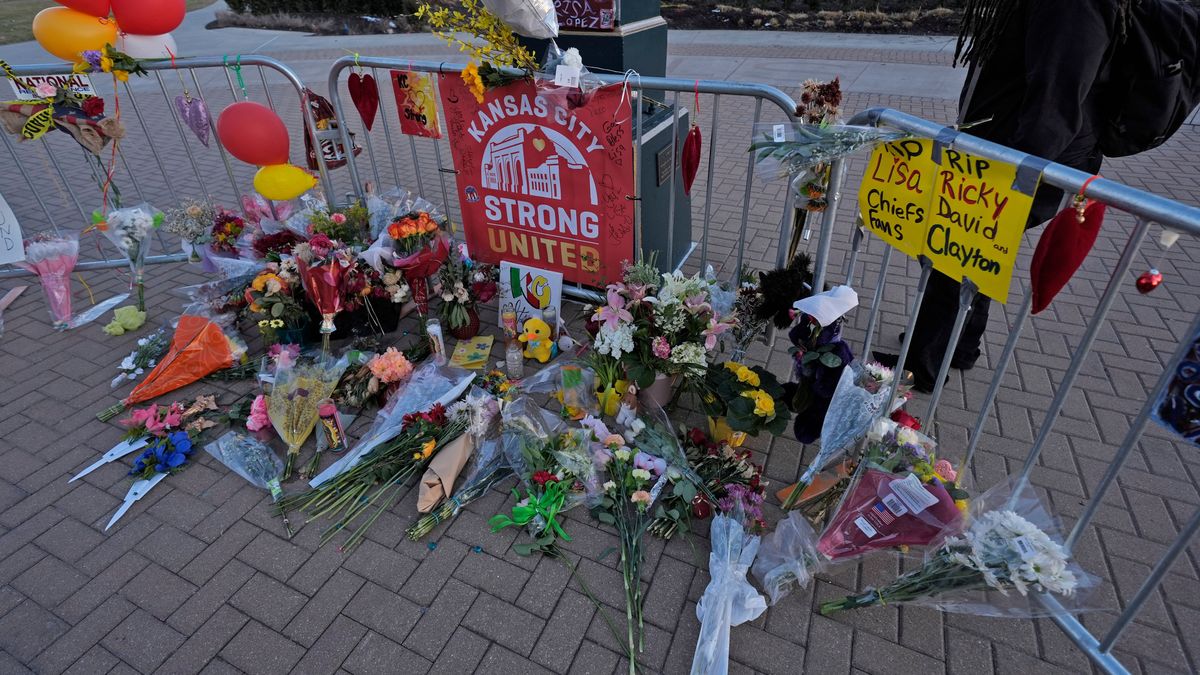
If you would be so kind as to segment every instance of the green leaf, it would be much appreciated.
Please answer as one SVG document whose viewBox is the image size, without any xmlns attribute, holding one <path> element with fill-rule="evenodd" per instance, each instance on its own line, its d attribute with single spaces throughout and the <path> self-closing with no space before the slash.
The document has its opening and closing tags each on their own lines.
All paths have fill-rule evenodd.
<svg viewBox="0 0 1200 675">
<path fill-rule="evenodd" d="M 274 318 L 280 318 L 284 313 L 284 307 L 282 303 L 274 303 L 271 309 L 271 313 Z"/>
<path fill-rule="evenodd" d="M 821 364 L 831 369 L 840 367 L 843 363 L 841 358 L 834 354 L 827 352 L 828 353 L 821 354 L 819 358 Z"/>
<path fill-rule="evenodd" d="M 602 512 L 597 513 L 597 518 L 600 522 L 611 525 L 615 525 L 616 521 L 615 517 L 611 514 L 605 511 L 600 511 Z"/>
<path fill-rule="evenodd" d="M 534 551 L 535 544 L 529 543 L 524 543 L 516 544 L 513 545 L 513 550 L 519 555 L 525 557 L 530 556 Z"/>
<path fill-rule="evenodd" d="M 677 509 L 672 509 L 667 512 L 667 516 L 674 520 L 679 520 L 681 516 Z"/>
<path fill-rule="evenodd" d="M 602 561 L 608 556 L 616 552 L 618 548 L 614 546 L 610 546 L 601 552 L 596 561 Z"/>
<path fill-rule="evenodd" d="M 822 355 L 820 353 L 813 351 L 809 351 L 802 357 L 801 362 L 804 365 L 808 365 L 821 358 Z"/>
</svg>

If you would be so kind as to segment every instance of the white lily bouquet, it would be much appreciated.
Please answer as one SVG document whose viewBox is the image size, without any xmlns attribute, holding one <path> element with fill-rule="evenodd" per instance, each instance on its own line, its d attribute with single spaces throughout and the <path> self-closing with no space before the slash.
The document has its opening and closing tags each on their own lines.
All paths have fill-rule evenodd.
<svg viewBox="0 0 1200 675">
<path fill-rule="evenodd" d="M 992 505 L 973 510 L 970 527 L 960 535 L 948 537 L 941 545 L 927 552 L 923 566 L 901 576 L 884 587 L 822 604 L 820 610 L 824 616 L 842 610 L 898 603 L 919 604 L 950 612 L 1028 618 L 1052 613 L 1032 596 L 1036 594 L 1049 594 L 1070 612 L 1087 611 L 1084 591 L 1096 586 L 1096 579 L 1082 570 L 1058 541 L 1053 519 L 1046 513 L 1030 487 L 1025 484 L 1010 500 L 1011 486 L 1006 482 L 981 497 L 974 505 Z"/>
<path fill-rule="evenodd" d="M 138 298 L 137 307 L 138 311 L 145 311 L 144 288 L 144 268 L 151 241 L 151 232 L 162 224 L 163 214 L 148 204 L 141 204 L 133 207 L 117 209 L 109 213 L 106 218 L 97 223 L 99 230 L 127 257 L 133 278 L 131 286 L 136 287 Z"/>
</svg>

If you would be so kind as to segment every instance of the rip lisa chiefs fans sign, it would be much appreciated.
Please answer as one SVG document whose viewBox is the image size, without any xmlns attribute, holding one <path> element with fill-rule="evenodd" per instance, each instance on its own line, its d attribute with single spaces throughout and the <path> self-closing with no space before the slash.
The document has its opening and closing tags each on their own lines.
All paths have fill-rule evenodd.
<svg viewBox="0 0 1200 675">
<path fill-rule="evenodd" d="M 479 261 L 496 264 L 507 261 L 562 273 L 567 281 L 595 286 L 620 280 L 622 262 L 633 258 L 633 217 L 633 157 L 630 102 L 621 84 L 600 88 L 584 97 L 577 91 L 521 81 L 488 91 L 481 106 L 457 74 L 442 74 L 440 88 L 453 154 L 464 228 L 469 249 Z"/>
</svg>

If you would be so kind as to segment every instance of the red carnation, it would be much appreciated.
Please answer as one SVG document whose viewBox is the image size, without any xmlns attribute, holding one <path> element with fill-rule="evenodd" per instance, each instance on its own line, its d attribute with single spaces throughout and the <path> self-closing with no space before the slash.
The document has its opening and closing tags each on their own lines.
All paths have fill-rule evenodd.
<svg viewBox="0 0 1200 675">
<path fill-rule="evenodd" d="M 705 447 L 710 442 L 707 436 L 703 431 L 698 428 L 693 428 L 688 431 L 688 440 L 694 445 L 700 447 Z"/>
<path fill-rule="evenodd" d="M 560 479 L 552 473 L 544 470 L 541 470 L 534 473 L 531 480 L 540 487 L 544 487 L 548 483 L 558 482 Z"/>
<path fill-rule="evenodd" d="M 93 96 L 83 100 L 82 105 L 82 109 L 85 115 L 89 117 L 96 117 L 104 115 L 105 105 L 104 98 Z"/>
</svg>

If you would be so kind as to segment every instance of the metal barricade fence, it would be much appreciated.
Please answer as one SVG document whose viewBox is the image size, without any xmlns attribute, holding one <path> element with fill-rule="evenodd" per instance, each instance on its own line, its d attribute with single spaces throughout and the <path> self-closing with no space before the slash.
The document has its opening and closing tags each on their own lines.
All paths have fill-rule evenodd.
<svg viewBox="0 0 1200 675">
<path fill-rule="evenodd" d="M 1091 180 L 1088 174 L 992 143 L 917 117 L 889 109 L 872 109 L 855 116 L 848 124 L 885 126 L 984 158 L 1042 171 L 1042 183 L 1064 189 L 1068 195 L 1080 193 L 1137 218 L 1126 244 L 1064 373 L 1023 463 L 1018 480 L 1027 483 L 1047 445 L 1052 432 L 1120 292 L 1126 284 L 1136 255 L 1152 223 L 1200 238 L 1200 208 L 1188 206 L 1105 179 Z M 1173 564 L 1185 552 L 1200 527 L 1200 509 L 1196 510 L 1151 570 L 1136 594 L 1129 600 L 1103 636 L 1097 637 L 1075 616 L 1067 612 L 1055 598 L 1045 593 L 1037 596 L 1059 627 L 1099 667 L 1110 674 L 1129 672 L 1113 654 L 1113 646 L 1154 593 Z M 1159 396 L 1167 387 L 1174 373 L 1171 361 L 1151 391 L 1065 541 L 1068 552 L 1074 548 L 1099 511 L 1104 496 L 1140 440 Z M 1032 285 L 1026 284 L 1020 306 L 969 436 L 964 465 L 970 467 L 1020 340 L 1029 321 L 1032 304 Z M 847 160 L 839 160 L 832 168 L 829 204 L 817 242 L 814 288 L 821 288 L 833 275 L 830 268 L 839 207 L 843 203 Z M 975 291 L 968 282 L 964 286 L 951 338 L 923 419 L 926 426 L 933 425 L 953 358 Z M 892 266 L 892 248 L 885 245 L 867 319 L 863 355 L 869 355 L 879 326 L 883 294 Z M 931 262 L 922 256 L 916 288 L 907 305 L 907 328 L 900 350 L 898 372 L 911 351 L 917 316 L 932 270 Z M 851 236 L 843 279 L 855 287 L 855 272 L 869 237 L 860 220 L 856 220 Z M 1200 325 L 1200 315 L 1189 322 L 1190 326 L 1173 358 L 1183 355 Z M 867 276 L 865 264 L 861 272 L 864 283 Z"/>
<path fill-rule="evenodd" d="M 700 118 L 692 118 L 705 133 L 702 163 L 692 190 L 693 243 L 700 253 L 685 264 L 689 271 L 704 269 L 711 264 L 719 274 L 735 280 L 743 265 L 767 270 L 783 264 L 792 221 L 791 194 L 781 181 L 756 183 L 754 156 L 747 151 L 753 126 L 761 122 L 794 122 L 795 103 L 786 93 L 766 85 L 628 75 L 594 74 L 604 84 L 628 83 L 635 101 L 647 99 L 643 92 L 669 92 L 676 110 L 692 101 L 699 102 Z M 452 140 L 444 136 L 438 140 L 408 136 L 408 149 L 398 148 L 393 128 L 400 115 L 394 103 L 388 105 L 389 78 L 380 76 L 380 70 L 402 70 L 429 73 L 461 73 L 465 64 L 348 55 L 337 60 L 329 71 L 328 92 L 340 122 L 344 143 L 349 144 L 351 126 L 357 127 L 365 149 L 359 160 L 350 162 L 348 174 L 335 177 L 348 193 L 364 199 L 364 182 L 369 179 L 379 186 L 392 184 L 411 188 L 432 202 L 439 194 L 453 219 L 459 215 L 457 189 L 446 182 L 455 170 L 446 160 Z M 369 133 L 342 99 L 348 91 L 343 72 L 357 68 L 370 73 L 382 89 L 377 134 Z M 640 181 L 635 178 L 634 211 L 635 251 L 641 251 L 643 223 Z M 563 292 L 578 299 L 595 301 L 598 294 L 585 288 L 567 284 Z M 674 183 L 678 171 L 670 172 L 669 223 L 676 209 Z M 636 115 L 634 127 L 634 148 L 643 146 L 642 116 Z M 679 168 L 681 144 L 674 143 L 671 151 L 672 166 Z M 641 153 L 635 152 L 635 175 L 642 175 Z M 672 137 L 678 137 L 679 114 L 671 120 Z M 719 164 L 724 181 L 719 185 L 713 181 Z M 667 250 L 673 249 L 673 228 L 669 228 Z M 432 175 L 437 175 L 438 186 L 430 186 Z M 769 236 L 769 246 L 755 242 Z"/>
<path fill-rule="evenodd" d="M 107 116 L 115 116 L 114 96 L 119 98 L 121 120 L 126 130 L 113 166 L 113 184 L 124 189 L 122 204 L 128 207 L 145 201 L 163 210 L 190 198 L 240 211 L 242 195 L 253 194 L 252 179 L 255 168 L 230 157 L 216 136 L 216 118 L 227 103 L 254 98 L 277 111 L 291 130 L 308 129 L 313 136 L 318 134 L 304 96 L 305 85 L 295 71 L 278 60 L 263 56 L 191 57 L 142 63 L 149 74 L 118 85 L 106 74 L 91 75 L 96 94 L 107 97 Z M 91 223 L 91 209 L 101 208 L 100 195 L 110 151 L 106 146 L 98 161 L 66 135 L 52 131 L 34 142 L 16 142 L 12 136 L 0 133 L 0 142 L 12 159 L 11 170 L 0 176 L 0 194 L 6 194 L 26 236 L 41 230 L 81 231 Z M 173 98 L 182 94 L 204 101 L 210 114 L 207 147 L 180 120 Z M 95 247 L 81 244 L 77 271 L 121 267 L 128 262 L 97 234 Z M 167 252 L 180 249 L 175 238 L 158 231 L 156 240 L 163 253 L 147 257 L 147 264 L 186 261 L 186 254 Z M 70 63 L 13 66 L 17 76 L 71 74 Z M 317 152 L 321 181 L 327 193 L 332 189 L 324 157 Z M 293 137 L 291 157 L 304 157 L 304 139 Z M 276 97 L 290 89 L 296 103 L 276 105 Z M 0 278 L 29 274 L 17 268 L 0 268 Z M 229 100 L 219 93 L 227 84 Z M 28 195 L 28 199 L 12 199 L 17 194 Z"/>
</svg>

